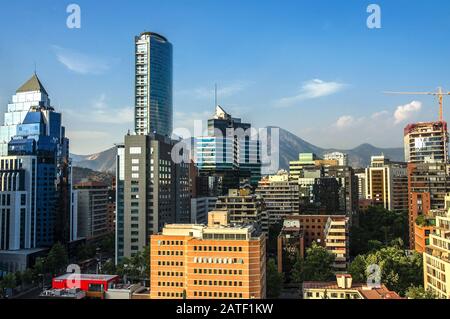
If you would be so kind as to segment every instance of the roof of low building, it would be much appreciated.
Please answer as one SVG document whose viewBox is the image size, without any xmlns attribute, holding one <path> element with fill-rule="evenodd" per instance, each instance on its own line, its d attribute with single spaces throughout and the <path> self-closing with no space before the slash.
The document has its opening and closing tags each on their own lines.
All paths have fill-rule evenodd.
<svg viewBox="0 0 450 319">
<path fill-rule="evenodd" d="M 73 279 L 73 276 L 77 276 L 77 279 L 84 280 L 92 280 L 109 281 L 120 277 L 116 275 L 112 275 L 92 274 L 82 274 L 68 273 L 55 278 L 53 279 L 56 280 L 62 280 Z"/>
<path fill-rule="evenodd" d="M 331 282 L 303 282 L 303 289 L 313 289 L 340 290 L 347 291 L 351 290 L 360 293 L 364 299 L 402 299 L 397 293 L 389 290 L 386 286 L 382 285 L 378 288 L 371 288 L 364 284 L 357 283 L 353 284 L 351 288 L 343 288 L 339 287 L 335 281 Z"/>
</svg>

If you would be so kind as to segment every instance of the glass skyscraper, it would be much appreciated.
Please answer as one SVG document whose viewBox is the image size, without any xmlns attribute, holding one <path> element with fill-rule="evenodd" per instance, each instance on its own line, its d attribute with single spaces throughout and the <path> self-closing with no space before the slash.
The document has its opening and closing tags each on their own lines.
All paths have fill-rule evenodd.
<svg viewBox="0 0 450 319">
<path fill-rule="evenodd" d="M 150 133 L 156 133 L 165 136 L 171 136 L 173 128 L 173 51 L 172 44 L 164 37 L 158 34 L 151 32 L 145 32 L 135 38 L 135 50 L 136 54 L 135 67 L 135 132 L 139 135 L 146 135 Z"/>
<path fill-rule="evenodd" d="M 4 181 L 0 186 L 0 250 L 13 250 L 31 249 L 41 247 L 49 247 L 58 241 L 65 242 L 75 239 L 77 235 L 72 232 L 71 222 L 75 213 L 72 209 L 71 202 L 71 166 L 69 158 L 69 141 L 65 136 L 65 129 L 62 125 L 62 116 L 51 107 L 48 95 L 35 73 L 16 93 L 13 97 L 13 103 L 8 105 L 4 125 L 0 128 L 2 153 L 0 157 L 0 180 Z M 0 262 L 5 261 L 0 258 Z"/>
</svg>

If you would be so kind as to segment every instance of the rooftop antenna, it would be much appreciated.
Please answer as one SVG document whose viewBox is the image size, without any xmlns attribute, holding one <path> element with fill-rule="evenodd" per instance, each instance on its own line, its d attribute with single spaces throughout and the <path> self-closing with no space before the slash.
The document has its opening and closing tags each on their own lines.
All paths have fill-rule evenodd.
<svg viewBox="0 0 450 319">
<path fill-rule="evenodd" d="M 34 62 L 34 73 L 36 76 L 37 72 L 37 65 L 35 60 Z"/>
</svg>

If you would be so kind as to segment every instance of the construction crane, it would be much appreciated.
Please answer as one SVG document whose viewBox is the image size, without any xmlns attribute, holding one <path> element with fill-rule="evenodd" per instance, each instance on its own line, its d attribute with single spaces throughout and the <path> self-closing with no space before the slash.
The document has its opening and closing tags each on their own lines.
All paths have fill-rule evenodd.
<svg viewBox="0 0 450 319">
<path fill-rule="evenodd" d="M 426 95 L 437 96 L 439 101 L 439 121 L 443 122 L 443 106 L 444 96 L 446 96 L 450 95 L 450 92 L 444 92 L 442 88 L 443 87 L 439 87 L 437 91 L 438 92 L 383 92 L 386 94 L 390 94 L 409 95 Z"/>
</svg>

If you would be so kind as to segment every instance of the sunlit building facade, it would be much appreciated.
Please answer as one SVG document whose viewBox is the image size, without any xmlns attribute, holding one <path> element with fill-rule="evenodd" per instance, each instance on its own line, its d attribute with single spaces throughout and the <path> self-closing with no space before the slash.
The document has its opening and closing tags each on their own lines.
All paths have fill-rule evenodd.
<svg viewBox="0 0 450 319">
<path fill-rule="evenodd" d="M 140 135 L 146 135 L 150 133 L 155 133 L 166 136 L 171 136 L 173 128 L 173 51 L 172 44 L 164 37 L 156 33 L 150 32 L 145 32 L 135 38 L 135 56 L 136 54 L 135 67 L 135 132 Z"/>
</svg>

